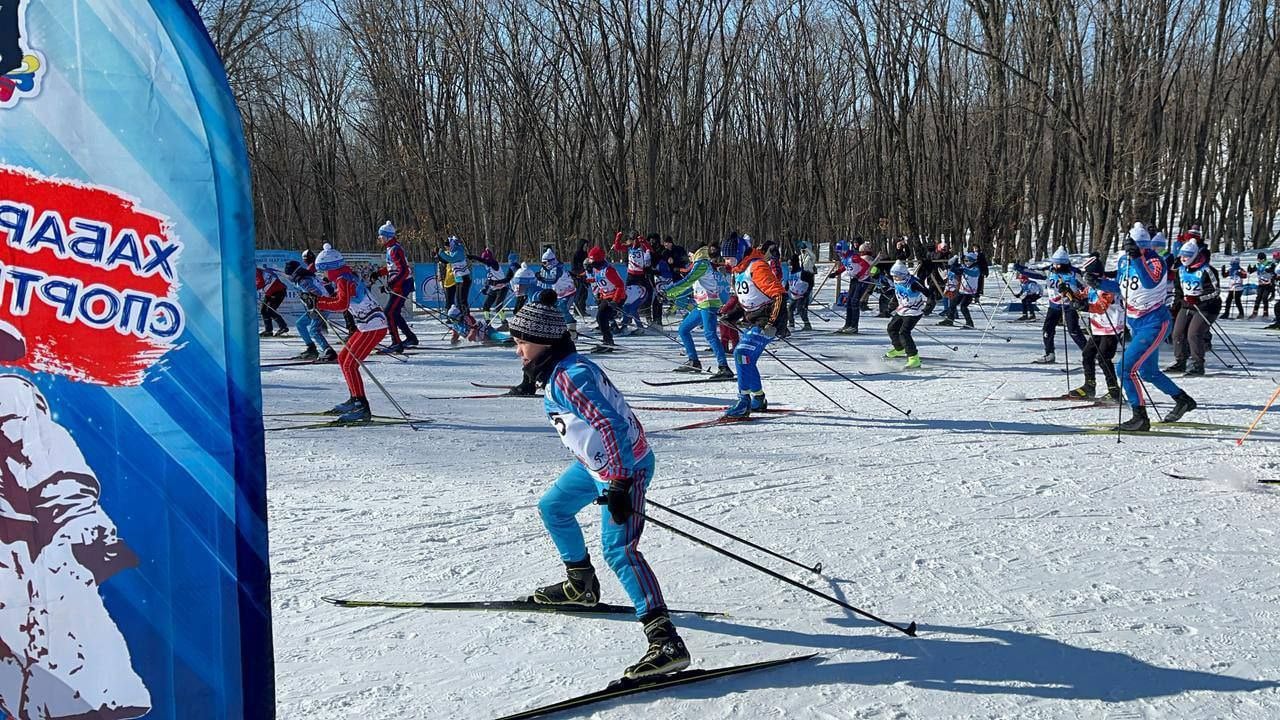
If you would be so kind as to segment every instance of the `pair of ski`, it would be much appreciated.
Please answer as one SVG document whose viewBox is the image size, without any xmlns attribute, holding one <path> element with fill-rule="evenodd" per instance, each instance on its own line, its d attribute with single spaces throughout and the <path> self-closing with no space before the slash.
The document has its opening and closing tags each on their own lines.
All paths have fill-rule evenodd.
<svg viewBox="0 0 1280 720">
<path fill-rule="evenodd" d="M 708 420 L 686 424 L 668 429 L 672 431 L 682 431 L 754 421 L 761 419 L 760 415 L 766 415 L 774 417 L 790 415 L 796 412 L 795 410 L 770 408 L 762 410 L 752 410 L 751 415 L 744 417 L 735 417 L 723 416 Z"/>
<path fill-rule="evenodd" d="M 641 380 L 643 384 L 653 387 L 663 387 L 699 384 L 729 382 L 737 381 L 735 377 L 718 378 L 707 376 L 685 380 L 667 381 L 656 382 L 647 380 Z"/>
<path fill-rule="evenodd" d="M 640 679 L 621 678 L 613 681 L 604 689 L 502 717 L 497 720 L 522 720 L 539 717 L 644 692 L 659 690 L 791 664 L 818 657 L 818 652 L 786 658 L 717 668 L 688 670 Z M 634 607 L 600 604 L 590 607 L 557 606 L 535 603 L 531 597 L 512 601 L 495 601 L 459 602 L 362 600 L 324 597 L 324 601 L 339 607 L 354 608 L 432 609 L 437 610 L 528 612 L 562 614 L 576 616 L 634 616 Z M 702 617 L 721 617 L 724 613 L 672 609 L 672 614 L 690 614 Z"/>
<path fill-rule="evenodd" d="M 264 428 L 265 432 L 332 428 L 347 427 L 375 427 L 408 426 L 413 427 L 429 424 L 433 420 L 422 418 L 410 418 L 376 415 L 372 415 L 369 421 L 345 422 L 334 419 L 326 421 L 316 421 L 268 428 Z M 328 413 L 318 412 L 299 412 L 297 413 L 276 413 L 264 414 L 264 417 L 291 418 L 317 418 L 330 417 Z"/>
</svg>

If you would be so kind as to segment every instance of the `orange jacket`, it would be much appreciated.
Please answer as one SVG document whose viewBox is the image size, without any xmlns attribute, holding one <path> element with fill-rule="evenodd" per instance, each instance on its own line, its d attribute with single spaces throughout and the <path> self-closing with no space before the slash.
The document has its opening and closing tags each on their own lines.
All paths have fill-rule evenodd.
<svg viewBox="0 0 1280 720">
<path fill-rule="evenodd" d="M 753 261 L 758 260 L 751 268 L 751 279 L 760 290 L 771 298 L 777 298 L 783 296 L 785 289 L 780 280 L 770 267 L 763 253 L 758 249 L 752 249 L 733 270 L 735 274 L 744 272 Z"/>
</svg>

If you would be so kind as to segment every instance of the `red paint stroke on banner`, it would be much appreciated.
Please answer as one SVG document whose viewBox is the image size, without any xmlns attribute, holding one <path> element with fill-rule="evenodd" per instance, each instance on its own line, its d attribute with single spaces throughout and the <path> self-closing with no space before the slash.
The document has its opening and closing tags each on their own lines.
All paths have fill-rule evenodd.
<svg viewBox="0 0 1280 720">
<path fill-rule="evenodd" d="M 140 384 L 151 366 L 176 343 L 186 323 L 177 301 L 179 243 L 165 217 L 138 207 L 135 200 L 116 190 L 43 177 L 27 170 L 0 165 L 0 364 L 59 374 L 79 380 L 111 386 Z"/>
</svg>

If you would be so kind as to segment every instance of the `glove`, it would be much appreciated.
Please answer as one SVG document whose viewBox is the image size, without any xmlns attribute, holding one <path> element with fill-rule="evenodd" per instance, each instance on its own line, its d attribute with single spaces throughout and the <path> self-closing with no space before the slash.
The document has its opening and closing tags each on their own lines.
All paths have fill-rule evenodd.
<svg viewBox="0 0 1280 720">
<path fill-rule="evenodd" d="M 315 308 L 316 297 L 313 293 L 304 293 L 299 294 L 300 301 L 307 310 L 311 310 Z"/>
<path fill-rule="evenodd" d="M 611 482 L 605 496 L 607 508 L 614 523 L 620 525 L 625 524 L 634 513 L 630 493 L 632 485 L 631 479 L 616 479 Z"/>
</svg>

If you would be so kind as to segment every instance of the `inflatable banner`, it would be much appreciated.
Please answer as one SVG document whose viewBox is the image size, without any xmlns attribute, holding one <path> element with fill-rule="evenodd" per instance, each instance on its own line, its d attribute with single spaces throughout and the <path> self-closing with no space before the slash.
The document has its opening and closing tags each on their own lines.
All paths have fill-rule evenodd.
<svg viewBox="0 0 1280 720">
<path fill-rule="evenodd" d="M 240 121 L 220 62 L 190 0 L 0 0 L 0 717 L 21 720 L 158 718 L 180 720 L 274 717 L 274 700 L 263 448 L 256 334 L 249 176 Z"/>
</svg>

